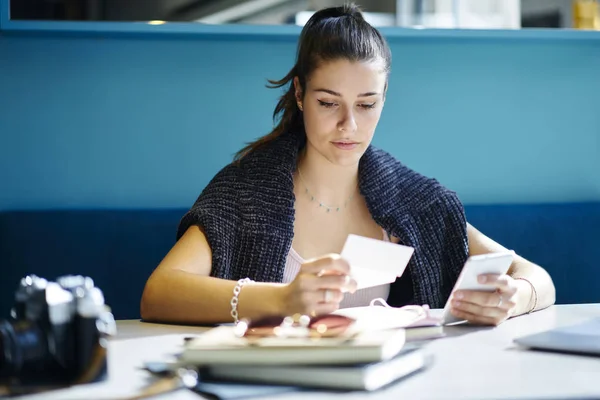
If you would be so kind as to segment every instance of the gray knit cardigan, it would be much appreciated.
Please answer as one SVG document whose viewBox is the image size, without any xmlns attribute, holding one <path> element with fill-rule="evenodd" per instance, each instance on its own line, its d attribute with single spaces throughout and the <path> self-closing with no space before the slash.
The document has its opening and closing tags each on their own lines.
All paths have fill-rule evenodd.
<svg viewBox="0 0 600 400">
<path fill-rule="evenodd" d="M 287 256 L 293 240 L 294 209 L 293 176 L 303 141 L 299 135 L 288 133 L 247 155 L 238 163 L 231 163 L 220 170 L 204 189 L 192 207 L 182 218 L 177 233 L 177 240 L 192 225 L 197 224 L 203 229 L 212 250 L 212 276 L 232 280 L 248 277 L 256 281 L 281 283 Z M 403 303 L 427 304 L 434 308 L 443 307 L 468 255 L 465 210 L 455 193 L 447 189 L 434 179 L 428 178 L 406 167 L 389 154 L 371 145 L 361 158 L 359 165 L 359 187 L 374 220 L 390 234 L 400 239 L 401 244 L 414 247 L 415 251 L 405 274 L 410 280 L 400 278 L 391 287 L 388 302 L 392 305 L 401 306 L 395 299 L 404 298 Z"/>
</svg>

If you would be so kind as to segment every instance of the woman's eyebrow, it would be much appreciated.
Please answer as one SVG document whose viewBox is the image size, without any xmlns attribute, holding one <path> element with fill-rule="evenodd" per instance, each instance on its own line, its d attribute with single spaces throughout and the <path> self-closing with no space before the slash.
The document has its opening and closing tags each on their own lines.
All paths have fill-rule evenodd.
<svg viewBox="0 0 600 400">
<path fill-rule="evenodd" d="M 322 92 L 327 93 L 334 96 L 341 97 L 343 96 L 339 93 L 329 89 L 323 88 L 317 88 L 319 89 L 314 89 L 315 92 Z M 365 92 L 367 93 L 362 93 L 357 96 L 359 97 L 368 97 L 373 96 L 379 94 L 376 92 Z"/>
</svg>

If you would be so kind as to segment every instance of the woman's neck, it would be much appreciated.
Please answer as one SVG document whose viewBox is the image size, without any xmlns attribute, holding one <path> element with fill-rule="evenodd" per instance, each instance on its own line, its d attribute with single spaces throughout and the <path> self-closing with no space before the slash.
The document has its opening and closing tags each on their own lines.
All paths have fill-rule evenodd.
<svg viewBox="0 0 600 400">
<path fill-rule="evenodd" d="M 298 163 L 298 168 L 300 183 L 305 186 L 301 190 L 306 190 L 319 201 L 331 207 L 343 207 L 348 200 L 358 193 L 358 165 L 345 166 L 341 166 L 333 164 L 314 150 L 307 149 L 302 154 Z"/>
</svg>

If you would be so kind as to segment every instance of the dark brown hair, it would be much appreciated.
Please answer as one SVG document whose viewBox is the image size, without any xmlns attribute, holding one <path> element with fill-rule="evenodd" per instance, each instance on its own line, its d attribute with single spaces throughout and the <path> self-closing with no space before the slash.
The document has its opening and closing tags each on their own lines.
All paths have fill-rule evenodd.
<svg viewBox="0 0 600 400">
<path fill-rule="evenodd" d="M 303 117 L 296 103 L 295 89 L 293 83 L 294 77 L 298 77 L 301 88 L 304 90 L 307 79 L 318 66 L 322 62 L 344 59 L 355 62 L 383 60 L 385 71 L 388 75 L 391 67 L 391 53 L 387 43 L 379 31 L 366 22 L 359 7 L 351 2 L 343 6 L 326 8 L 314 13 L 302 30 L 300 35 L 297 52 L 296 64 L 285 77 L 277 81 L 269 80 L 269 88 L 279 88 L 289 85 L 277 103 L 273 115 L 274 122 L 280 119 L 274 129 L 268 134 L 248 144 L 236 154 L 235 159 L 239 160 L 249 153 L 274 140 L 285 133 L 300 134 L 304 136 Z"/>
</svg>

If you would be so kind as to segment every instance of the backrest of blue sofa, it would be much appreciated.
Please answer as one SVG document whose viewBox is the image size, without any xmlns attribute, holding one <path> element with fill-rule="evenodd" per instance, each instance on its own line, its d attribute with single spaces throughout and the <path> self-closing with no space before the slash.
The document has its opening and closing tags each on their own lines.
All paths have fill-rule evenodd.
<svg viewBox="0 0 600 400">
<path fill-rule="evenodd" d="M 545 268 L 554 280 L 557 292 L 557 303 L 565 304 L 572 303 L 600 303 L 600 270 L 598 261 L 600 260 L 600 201 L 587 203 L 553 204 L 494 205 L 466 206 L 467 219 L 478 229 L 506 247 L 514 250 L 520 255 Z"/>
<path fill-rule="evenodd" d="M 177 225 L 186 210 L 182 209 L 164 210 L 89 210 L 0 212 L 0 315 L 6 316 L 13 301 L 14 291 L 21 277 L 30 272 L 51 280 L 62 274 L 81 274 L 91 276 L 104 293 L 117 319 L 139 318 L 139 304 L 145 281 L 174 243 Z M 467 218 L 473 225 L 492 238 L 548 270 L 556 283 L 558 303 L 600 302 L 600 276 L 597 265 L 600 258 L 600 202 L 585 204 L 528 205 L 498 205 L 466 206 Z"/>
<path fill-rule="evenodd" d="M 175 242 L 177 224 L 186 210 L 108 210 L 32 211 L 0 213 L 0 268 L 2 275 L 0 282 L 0 315 L 7 315 L 13 300 L 14 292 L 21 277 L 31 273 L 52 280 L 63 274 L 82 274 L 92 277 L 96 285 L 103 290 L 106 303 L 111 306 L 117 319 L 139 318 L 139 304 L 145 281 Z"/>
</svg>

